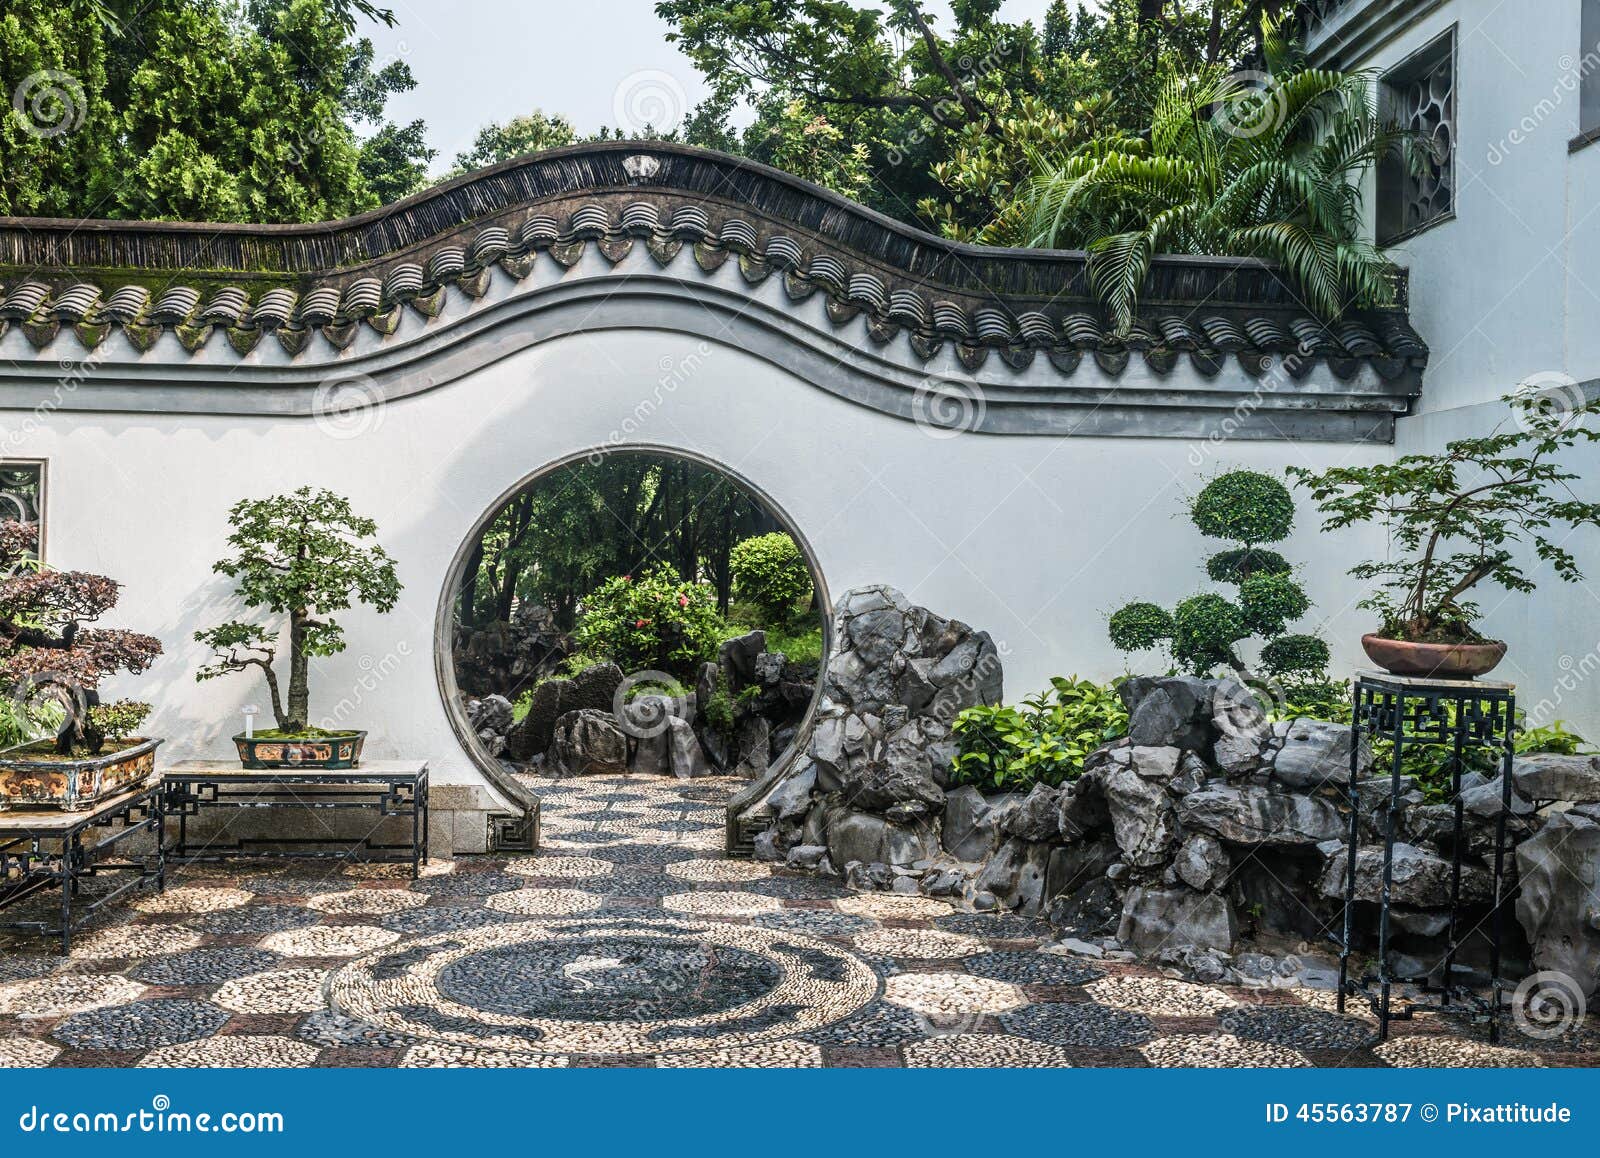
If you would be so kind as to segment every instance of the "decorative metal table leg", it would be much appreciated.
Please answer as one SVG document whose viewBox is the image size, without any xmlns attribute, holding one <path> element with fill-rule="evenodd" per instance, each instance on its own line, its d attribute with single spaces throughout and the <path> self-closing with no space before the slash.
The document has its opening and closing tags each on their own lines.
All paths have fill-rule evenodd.
<svg viewBox="0 0 1600 1158">
<path fill-rule="evenodd" d="M 1352 732 L 1347 787 L 1349 814 L 1345 892 L 1340 946 L 1337 1009 L 1340 1014 L 1345 1013 L 1347 992 L 1350 986 L 1349 975 L 1349 963 L 1353 948 L 1353 921 L 1357 876 L 1357 857 L 1359 845 L 1359 825 L 1360 795 L 1358 785 L 1359 756 L 1364 693 L 1357 689 L 1351 728 Z"/>
<path fill-rule="evenodd" d="M 1389 948 L 1391 899 L 1393 880 L 1393 860 L 1399 802 L 1404 737 L 1403 711 L 1395 704 L 1392 738 L 1393 747 L 1391 769 L 1390 797 L 1385 822 L 1383 869 L 1380 899 L 1379 934 L 1379 976 L 1380 984 L 1379 1041 L 1387 1041 L 1391 1009 L 1392 980 L 1390 970 Z"/>
</svg>

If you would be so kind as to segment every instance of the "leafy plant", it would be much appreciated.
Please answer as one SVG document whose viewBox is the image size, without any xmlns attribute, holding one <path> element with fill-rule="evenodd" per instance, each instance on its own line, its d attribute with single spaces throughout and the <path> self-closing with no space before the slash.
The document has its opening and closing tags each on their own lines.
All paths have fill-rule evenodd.
<svg viewBox="0 0 1600 1158">
<path fill-rule="evenodd" d="M 1108 632 L 1113 644 L 1125 651 L 1144 651 L 1166 643 L 1176 663 L 1203 676 L 1225 664 L 1244 674 L 1246 669 L 1235 645 L 1251 636 L 1265 639 L 1260 662 L 1273 677 L 1292 683 L 1322 680 L 1330 656 L 1325 642 L 1311 635 L 1287 634 L 1289 625 L 1309 611 L 1310 601 L 1282 555 L 1261 545 L 1286 539 L 1293 525 L 1294 505 L 1289 489 L 1269 475 L 1241 470 L 1221 474 L 1206 485 L 1190 504 L 1190 517 L 1203 536 L 1234 540 L 1240 545 L 1211 555 L 1205 567 L 1212 580 L 1238 586 L 1237 603 L 1211 591 L 1184 598 L 1170 613 L 1150 602 L 1132 602 L 1109 616 Z"/>
<path fill-rule="evenodd" d="M 1320 473 L 1294 466 L 1289 473 L 1309 491 L 1324 515 L 1323 530 L 1335 530 L 1374 520 L 1386 530 L 1393 557 L 1359 563 L 1348 572 L 1356 578 L 1379 580 L 1378 589 L 1359 604 L 1380 614 L 1383 637 L 1416 642 L 1478 642 L 1483 639 L 1474 626 L 1479 610 L 1464 597 L 1478 585 L 1491 582 L 1510 592 L 1529 593 L 1537 587 L 1515 551 L 1525 545 L 1564 582 L 1582 579 L 1576 558 L 1552 528 L 1600 527 L 1600 503 L 1580 500 L 1570 486 L 1584 477 L 1561 463 L 1562 454 L 1578 443 L 1600 440 L 1600 400 L 1552 402 L 1552 396 L 1525 390 L 1505 397 L 1515 413 L 1509 429 L 1504 422 L 1488 435 L 1449 441 L 1442 453 L 1409 455 L 1373 466 L 1332 468 Z"/>
<path fill-rule="evenodd" d="M 152 705 L 142 702 L 123 699 L 109 704 L 94 705 L 88 708 L 87 719 L 83 728 L 85 747 L 89 753 L 97 755 L 102 751 L 107 739 L 119 743 L 132 735 L 152 711 Z"/>
<path fill-rule="evenodd" d="M 704 585 L 683 581 L 671 567 L 660 563 L 637 576 L 625 575 L 610 579 L 583 600 L 575 640 L 580 651 L 608 657 L 626 671 L 657 670 L 682 677 L 691 675 L 696 665 L 714 655 L 724 629 L 712 592 Z"/>
<path fill-rule="evenodd" d="M 1100 136 L 1065 157 L 1039 156 L 1037 174 L 1024 198 L 1030 204 L 1024 240 L 1028 245 L 1088 250 L 1090 280 L 1120 331 L 1127 332 L 1153 256 L 1166 252 L 1263 258 L 1277 262 L 1303 299 L 1321 316 L 1332 319 L 1351 306 L 1385 306 L 1395 301 L 1395 269 L 1361 234 L 1361 181 L 1367 170 L 1406 139 L 1378 120 L 1371 75 L 1304 68 L 1275 30 L 1266 36 L 1266 63 L 1271 73 L 1262 87 L 1252 87 L 1225 66 L 1203 69 L 1193 76 L 1168 75 L 1146 133 Z"/>
<path fill-rule="evenodd" d="M 791 536 L 783 532 L 773 532 L 741 540 L 731 549 L 729 562 L 736 591 L 759 608 L 770 622 L 785 623 L 793 616 L 796 603 L 812 591 L 810 570 L 804 555 Z"/>
<path fill-rule="evenodd" d="M 1025 791 L 1039 782 L 1053 787 L 1078 776 L 1089 753 L 1126 733 L 1128 716 L 1115 690 L 1120 680 L 1105 686 L 1073 677 L 1053 677 L 1049 691 L 1030 696 L 1019 707 L 980 705 L 963 710 L 951 726 L 959 747 L 952 770 L 952 782 L 1008 791 Z"/>
<path fill-rule="evenodd" d="M 197 681 L 255 668 L 262 672 L 279 732 L 292 736 L 306 733 L 309 725 L 309 659 L 342 653 L 346 646 L 342 626 L 330 615 L 360 602 L 386 614 L 396 605 L 401 588 L 392 558 L 374 541 L 376 522 L 354 513 L 348 500 L 330 491 L 301 487 L 291 494 L 238 502 L 229 510 L 233 531 L 226 540 L 234 552 L 213 565 L 216 572 L 234 578 L 236 593 L 245 604 L 278 618 L 273 625 L 235 619 L 195 633 L 195 639 L 215 649 L 214 659 L 197 672 Z M 284 626 L 289 634 L 289 680 L 286 699 L 282 696 L 274 662 Z"/>
<path fill-rule="evenodd" d="M 36 688 L 50 689 L 66 697 L 64 723 L 57 734 L 56 751 L 63 756 L 88 747 L 89 708 L 95 704 L 99 683 L 120 672 L 141 673 L 162 653 L 161 643 L 154 637 L 121 629 L 90 626 L 116 606 L 120 586 L 114 579 L 86 572 L 53 570 L 36 564 L 37 530 L 35 523 L 0 522 L 0 631 L 0 681 L 22 689 L 22 709 L 13 712 L 11 723 L 25 730 Z"/>
</svg>

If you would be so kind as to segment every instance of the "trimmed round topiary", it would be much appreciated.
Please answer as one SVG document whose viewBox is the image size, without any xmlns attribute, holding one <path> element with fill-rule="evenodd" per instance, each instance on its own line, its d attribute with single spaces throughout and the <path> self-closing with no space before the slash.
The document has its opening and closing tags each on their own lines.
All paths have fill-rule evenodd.
<svg viewBox="0 0 1600 1158">
<path fill-rule="evenodd" d="M 1271 640 L 1261 650 L 1261 665 L 1268 673 L 1276 677 L 1292 676 L 1302 678 L 1318 678 L 1323 675 L 1331 658 L 1329 647 L 1325 641 L 1315 636 L 1304 634 L 1290 634 Z"/>
<path fill-rule="evenodd" d="M 1220 552 L 1212 556 L 1206 563 L 1207 576 L 1213 581 L 1239 585 L 1252 576 L 1262 574 L 1286 574 L 1292 570 L 1290 563 L 1278 552 L 1263 547 L 1243 547 Z"/>
<path fill-rule="evenodd" d="M 1170 639 L 1174 632 L 1173 616 L 1160 606 L 1147 602 L 1135 602 L 1127 605 L 1111 615 L 1108 622 L 1108 633 L 1113 644 L 1121 650 L 1129 652 L 1151 649 Z"/>
<path fill-rule="evenodd" d="M 1285 631 L 1287 624 L 1301 617 L 1309 609 L 1310 601 L 1300 584 L 1290 574 L 1256 574 L 1245 580 L 1240 586 L 1240 608 L 1246 625 L 1252 633 L 1266 637 L 1275 636 Z"/>
<path fill-rule="evenodd" d="M 798 601 L 811 592 L 812 585 L 809 567 L 803 553 L 790 535 L 781 531 L 744 539 L 733 547 L 729 556 L 729 564 L 734 582 L 740 595 L 757 605 L 770 622 L 783 622 L 793 612 Z"/>
<path fill-rule="evenodd" d="M 1233 644 L 1250 635 L 1241 610 L 1220 595 L 1208 593 L 1190 597 L 1180 602 L 1173 613 L 1174 630 L 1172 648 L 1174 657 L 1194 674 L 1203 675 L 1224 664 L 1233 665 Z"/>
<path fill-rule="evenodd" d="M 1258 472 L 1239 470 L 1220 475 L 1204 487 L 1191 505 L 1191 516 L 1197 528 L 1208 537 L 1237 541 L 1249 545 L 1280 541 L 1288 535 L 1294 519 L 1294 504 L 1288 489 L 1276 479 Z"/>
</svg>

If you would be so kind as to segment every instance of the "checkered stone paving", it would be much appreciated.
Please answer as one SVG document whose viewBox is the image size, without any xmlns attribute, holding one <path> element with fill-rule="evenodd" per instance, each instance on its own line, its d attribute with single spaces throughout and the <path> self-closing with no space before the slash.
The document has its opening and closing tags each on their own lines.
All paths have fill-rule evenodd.
<svg viewBox="0 0 1600 1158">
<path fill-rule="evenodd" d="M 408 865 L 230 861 L 172 867 L 167 890 L 112 907 L 76 938 L 70 959 L 46 939 L 17 935 L 0 940 L 0 1067 L 165 1066 L 656 1067 L 1519 1066 L 1600 1064 L 1595 1024 L 1553 1043 L 1524 1037 L 1508 1022 L 1497 1047 L 1465 1019 L 1425 1016 L 1394 1025 L 1390 1042 L 1375 1044 L 1375 1024 L 1358 1001 L 1341 1017 L 1328 991 L 1188 984 L 1147 965 L 1064 953 L 1046 923 L 1002 913 L 968 913 L 939 898 L 853 891 L 839 883 L 721 856 L 725 804 L 743 780 L 610 777 L 524 781 L 543 801 L 547 838 L 538 853 L 435 861 L 413 882 Z"/>
</svg>

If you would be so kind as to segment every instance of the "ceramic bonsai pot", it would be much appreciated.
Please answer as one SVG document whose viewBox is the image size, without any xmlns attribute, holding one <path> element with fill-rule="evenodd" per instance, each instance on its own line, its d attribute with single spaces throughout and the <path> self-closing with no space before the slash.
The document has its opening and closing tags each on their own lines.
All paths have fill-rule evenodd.
<svg viewBox="0 0 1600 1158">
<path fill-rule="evenodd" d="M 155 773 L 155 751 L 162 739 L 135 740 L 130 745 L 100 756 L 79 758 L 61 757 L 20 758 L 16 753 L 0 757 L 0 811 L 15 807 L 55 808 L 70 811 L 81 811 L 150 779 Z M 52 751 L 54 741 L 40 741 Z"/>
<path fill-rule="evenodd" d="M 344 769 L 358 768 L 366 731 L 352 731 L 302 739 L 237 735 L 233 737 L 243 768 L 256 770 L 294 768 Z"/>
<path fill-rule="evenodd" d="M 1508 646 L 1502 641 L 1454 644 L 1403 641 L 1384 638 L 1374 632 L 1362 636 L 1362 645 L 1369 658 L 1382 669 L 1394 675 L 1425 678 L 1459 680 L 1472 679 L 1490 672 L 1503 658 Z"/>
</svg>

